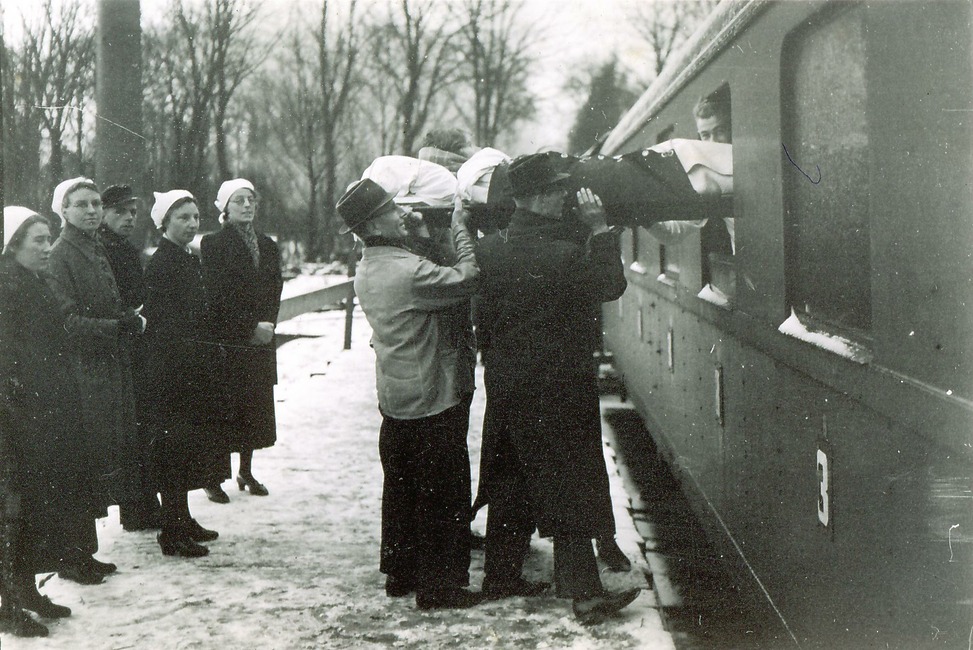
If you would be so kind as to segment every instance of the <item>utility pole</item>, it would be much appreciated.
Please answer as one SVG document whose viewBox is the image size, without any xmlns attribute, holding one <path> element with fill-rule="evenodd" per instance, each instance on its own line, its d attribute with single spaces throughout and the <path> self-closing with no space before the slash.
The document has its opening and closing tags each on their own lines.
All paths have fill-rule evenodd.
<svg viewBox="0 0 973 650">
<path fill-rule="evenodd" d="M 144 180 L 145 143 L 142 120 L 142 65 L 140 11 L 140 0 L 99 0 L 96 66 L 96 98 L 98 117 L 96 124 L 95 179 L 102 188 L 114 184 L 130 184 L 137 195 L 145 195 Z"/>
</svg>

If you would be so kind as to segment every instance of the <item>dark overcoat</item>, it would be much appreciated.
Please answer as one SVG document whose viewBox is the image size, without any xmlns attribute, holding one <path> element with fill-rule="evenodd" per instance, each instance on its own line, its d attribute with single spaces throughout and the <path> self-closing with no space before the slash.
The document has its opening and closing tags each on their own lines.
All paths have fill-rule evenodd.
<svg viewBox="0 0 973 650">
<path fill-rule="evenodd" d="M 81 411 L 85 434 L 94 463 L 88 470 L 99 479 L 98 498 L 105 507 L 142 499 L 141 471 L 138 462 L 142 452 L 136 428 L 128 335 L 119 334 L 119 321 L 125 314 L 111 267 L 103 246 L 97 238 L 85 234 L 70 224 L 66 224 L 50 253 L 48 281 L 62 309 L 75 361 L 76 377 L 83 405 Z"/>
<path fill-rule="evenodd" d="M 97 548 L 84 533 L 87 529 L 78 521 L 93 521 L 93 489 L 89 482 L 90 449 L 84 443 L 80 417 L 81 407 L 72 366 L 73 359 L 65 327 L 65 317 L 45 280 L 17 263 L 11 255 L 0 256 L 0 424 L 0 436 L 4 453 L 0 461 L 7 479 L 3 499 L 19 499 L 19 519 L 21 523 L 21 561 L 30 573 L 55 570 L 59 559 L 74 547 L 93 553 Z"/>
<path fill-rule="evenodd" d="M 211 338 L 220 344 L 220 362 L 216 367 L 226 395 L 223 417 L 226 443 L 232 451 L 271 447 L 276 440 L 273 387 L 277 382 L 276 349 L 273 341 L 266 345 L 254 346 L 249 341 L 258 322 L 276 323 L 280 305 L 280 298 L 283 285 L 279 249 L 271 238 L 258 232 L 259 265 L 255 266 L 249 250 L 241 234 L 231 225 L 225 223 L 221 230 L 203 237 L 201 243 L 202 265 L 209 306 L 209 325 Z"/>
<path fill-rule="evenodd" d="M 477 334 L 484 355 L 489 427 L 485 427 L 478 499 L 489 499 L 492 475 L 490 460 L 495 457 L 493 427 L 504 427 L 527 486 L 534 519 L 542 536 L 596 537 L 604 534 L 613 517 L 607 473 L 603 456 L 596 372 L 592 358 L 592 306 L 621 297 L 626 285 L 618 243 L 613 234 L 599 234 L 579 244 L 576 226 L 520 210 L 514 213 L 509 228 L 481 239 L 476 254 L 481 270 L 477 315 Z"/>
<path fill-rule="evenodd" d="M 133 309 L 144 306 L 146 295 L 146 285 L 140 251 L 125 238 L 111 230 L 107 225 L 103 224 L 98 229 L 98 238 L 104 247 L 115 278 L 119 294 L 123 307 Z M 142 334 L 126 334 L 130 357 L 138 438 L 137 448 L 141 453 L 139 460 L 142 470 L 141 479 L 151 492 L 155 492 L 158 479 L 156 475 L 158 470 L 152 453 L 154 447 L 151 430 L 143 424 L 143 412 L 150 407 L 153 399 L 149 386 L 145 382 L 145 374 Z"/>
<path fill-rule="evenodd" d="M 200 262 L 196 256 L 164 237 L 148 263 L 145 273 L 147 288 L 143 313 L 147 319 L 147 328 L 143 336 L 144 380 L 153 398 L 146 401 L 145 426 L 154 441 L 154 455 L 159 471 L 159 487 L 162 492 L 188 491 L 219 483 L 230 475 L 228 457 L 223 451 L 214 412 L 213 365 L 217 357 L 217 347 L 206 337 L 206 299 Z"/>
<path fill-rule="evenodd" d="M 98 231 L 98 236 L 104 247 L 114 274 L 123 306 L 135 309 L 144 304 L 146 293 L 146 285 L 139 250 L 129 242 L 126 238 L 119 235 L 103 224 Z"/>
</svg>

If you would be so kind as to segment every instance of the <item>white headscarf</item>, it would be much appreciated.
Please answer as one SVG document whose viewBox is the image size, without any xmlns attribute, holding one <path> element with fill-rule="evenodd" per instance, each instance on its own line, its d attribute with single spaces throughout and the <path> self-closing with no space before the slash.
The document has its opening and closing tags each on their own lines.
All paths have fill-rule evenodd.
<svg viewBox="0 0 973 650">
<path fill-rule="evenodd" d="M 511 162 L 511 158 L 503 152 L 492 148 L 483 148 L 472 155 L 459 169 L 456 174 L 457 180 L 457 192 L 462 199 L 480 204 L 486 204 L 493 172 L 498 165 Z"/>
<path fill-rule="evenodd" d="M 95 185 L 94 181 L 88 178 L 81 176 L 63 181 L 56 186 L 53 193 L 52 206 L 53 212 L 63 219 L 63 205 L 65 197 L 76 187 L 83 184 L 88 184 Z"/>
<path fill-rule="evenodd" d="M 19 206 L 8 206 L 3 208 L 3 248 L 6 248 L 14 234 L 26 220 L 32 216 L 40 216 L 35 212 L 25 207 Z"/>
<path fill-rule="evenodd" d="M 186 198 L 195 200 L 194 196 L 188 191 L 180 189 L 177 189 L 162 193 L 153 192 L 154 198 L 154 203 L 151 209 L 150 215 L 153 222 L 157 228 L 161 228 L 163 220 L 166 215 L 174 203 L 181 199 Z"/>
<path fill-rule="evenodd" d="M 221 185 L 217 195 L 217 199 L 214 203 L 222 214 L 225 210 L 226 205 L 233 193 L 241 189 L 248 189 L 256 194 L 255 188 L 251 182 L 242 178 L 238 178 L 226 181 Z"/>
<path fill-rule="evenodd" d="M 405 156 L 391 155 L 376 158 L 362 174 L 361 179 L 369 178 L 396 195 L 394 201 L 399 204 L 406 205 L 423 204 L 434 207 L 448 207 L 452 205 L 456 189 L 456 178 L 447 168 L 435 163 Z"/>
</svg>

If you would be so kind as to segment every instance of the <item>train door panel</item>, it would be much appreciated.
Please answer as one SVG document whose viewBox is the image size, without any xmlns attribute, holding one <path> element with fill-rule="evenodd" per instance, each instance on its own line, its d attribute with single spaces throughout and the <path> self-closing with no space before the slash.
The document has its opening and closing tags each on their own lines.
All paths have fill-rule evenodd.
<svg viewBox="0 0 973 650">
<path fill-rule="evenodd" d="M 971 46 L 970 30 L 973 8 L 968 1 L 946 1 L 935 3 L 887 3 L 868 13 L 868 116 L 873 166 L 882 171 L 872 180 L 874 304 L 876 315 L 876 358 L 899 371 L 970 400 L 973 396 L 973 265 L 969 254 L 973 247 L 973 196 L 969 187 L 973 172 L 973 129 L 969 128 L 973 103 L 973 78 L 970 74 Z"/>
</svg>

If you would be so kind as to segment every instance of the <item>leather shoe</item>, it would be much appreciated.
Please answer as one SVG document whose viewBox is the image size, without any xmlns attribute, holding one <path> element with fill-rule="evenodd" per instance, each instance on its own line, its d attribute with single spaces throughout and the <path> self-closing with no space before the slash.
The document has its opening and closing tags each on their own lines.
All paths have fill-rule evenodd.
<svg viewBox="0 0 973 650">
<path fill-rule="evenodd" d="M 104 579 L 102 575 L 95 573 L 85 565 L 78 561 L 77 563 L 63 564 L 59 567 L 58 576 L 63 579 L 73 581 L 85 585 L 94 585 L 103 583 Z"/>
<path fill-rule="evenodd" d="M 597 556 L 601 561 L 605 563 L 610 570 L 618 572 L 626 572 L 630 571 L 632 567 L 631 562 L 620 549 L 614 538 L 603 539 L 596 540 Z"/>
<path fill-rule="evenodd" d="M 230 499 L 226 492 L 218 485 L 204 488 L 204 492 L 206 493 L 208 499 L 214 503 L 225 504 L 229 503 Z"/>
<path fill-rule="evenodd" d="M 98 575 L 105 576 L 109 575 L 117 571 L 117 565 L 113 563 L 100 562 L 92 556 L 85 556 L 81 561 L 85 568 Z"/>
<path fill-rule="evenodd" d="M 611 592 L 605 591 L 593 597 L 584 599 L 574 599 L 572 608 L 575 615 L 581 624 L 588 625 L 600 623 L 610 616 L 616 613 L 628 605 L 637 598 L 641 590 L 637 587 L 621 592 Z"/>
<path fill-rule="evenodd" d="M 30 610 L 45 618 L 63 618 L 71 616 L 71 610 L 69 607 L 56 604 L 51 601 L 49 597 L 42 595 L 35 590 L 32 594 L 28 593 L 21 604 L 24 609 Z"/>
<path fill-rule="evenodd" d="M 15 607 L 4 607 L 0 609 L 0 632 L 7 632 L 19 637 L 46 637 L 49 633 L 48 628 L 42 624 L 36 621 L 22 609 Z"/>
<path fill-rule="evenodd" d="M 415 581 L 411 578 L 406 578 L 389 575 L 386 579 L 385 588 L 386 595 L 389 597 L 404 597 L 415 591 Z"/>
<path fill-rule="evenodd" d="M 165 532 L 162 532 L 157 535 L 157 540 L 164 555 L 171 556 L 177 556 L 189 558 L 201 557 L 206 555 L 210 552 L 208 548 L 195 542 L 187 536 L 173 535 L 169 535 Z"/>
<path fill-rule="evenodd" d="M 496 600 L 511 597 L 532 597 L 539 596 L 550 587 L 550 583 L 540 581 L 536 582 L 527 580 L 521 577 L 508 582 L 494 583 L 485 580 L 483 586 L 482 592 L 485 600 Z"/>
<path fill-rule="evenodd" d="M 477 592 L 473 592 L 460 588 L 449 588 L 437 590 L 416 592 L 416 604 L 418 609 L 422 610 L 445 609 L 459 609 L 471 607 L 483 602 L 483 595 Z"/>
<path fill-rule="evenodd" d="M 183 531 L 190 540 L 194 542 L 207 542 L 216 540 L 220 534 L 216 531 L 203 528 L 195 519 L 190 519 L 183 525 Z"/>
</svg>

